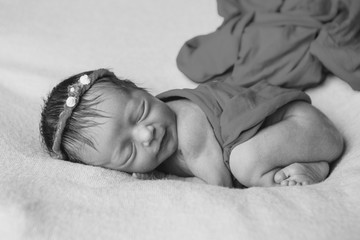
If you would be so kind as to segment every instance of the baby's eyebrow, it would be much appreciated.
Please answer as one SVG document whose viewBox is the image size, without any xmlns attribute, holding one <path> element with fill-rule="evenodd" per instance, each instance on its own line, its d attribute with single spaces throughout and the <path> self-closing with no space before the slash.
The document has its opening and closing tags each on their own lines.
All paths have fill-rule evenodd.
<svg viewBox="0 0 360 240">
<path fill-rule="evenodd" d="M 129 100 L 125 105 L 123 109 L 123 115 L 119 116 L 121 117 L 121 121 L 127 120 L 126 121 L 130 120 L 131 117 L 134 112 L 134 106 L 137 106 L 135 105 L 133 100 Z"/>
</svg>

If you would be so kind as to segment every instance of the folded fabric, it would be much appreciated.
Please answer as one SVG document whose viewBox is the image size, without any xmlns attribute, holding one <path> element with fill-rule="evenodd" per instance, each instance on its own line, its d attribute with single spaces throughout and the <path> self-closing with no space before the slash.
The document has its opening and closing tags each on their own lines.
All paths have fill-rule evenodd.
<svg viewBox="0 0 360 240">
<path fill-rule="evenodd" d="M 221 76 L 238 85 L 249 86 L 265 79 L 272 84 L 290 88 L 305 89 L 319 84 L 329 72 L 334 74 L 346 81 L 356 90 L 360 90 L 360 1 L 356 0 L 270 0 L 266 1 L 258 0 L 218 0 L 218 13 L 224 20 L 221 26 L 215 31 L 206 35 L 198 36 L 186 42 L 181 49 L 177 58 L 178 67 L 185 75 L 194 81 L 200 83 Z"/>
</svg>

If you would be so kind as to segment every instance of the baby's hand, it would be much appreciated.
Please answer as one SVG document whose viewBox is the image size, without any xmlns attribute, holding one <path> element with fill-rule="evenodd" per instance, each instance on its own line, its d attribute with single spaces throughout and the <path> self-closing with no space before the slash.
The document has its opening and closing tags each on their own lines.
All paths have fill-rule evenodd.
<svg viewBox="0 0 360 240">
<path fill-rule="evenodd" d="M 162 179 L 166 177 L 166 174 L 155 170 L 154 171 L 147 173 L 133 173 L 132 176 L 138 179 L 147 180 L 151 180 Z"/>
<path fill-rule="evenodd" d="M 196 183 L 206 184 L 207 183 L 203 180 L 199 178 L 195 177 L 179 177 L 175 175 L 167 174 L 164 173 L 156 170 L 153 171 L 148 173 L 133 173 L 132 176 L 138 179 L 145 180 L 152 180 L 163 179 L 176 180 L 189 182 Z"/>
</svg>

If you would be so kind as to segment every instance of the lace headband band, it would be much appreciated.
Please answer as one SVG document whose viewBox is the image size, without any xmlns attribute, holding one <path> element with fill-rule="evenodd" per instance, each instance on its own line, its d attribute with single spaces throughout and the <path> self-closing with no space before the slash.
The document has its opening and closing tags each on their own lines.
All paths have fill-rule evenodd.
<svg viewBox="0 0 360 240">
<path fill-rule="evenodd" d="M 85 74 L 80 77 L 77 82 L 69 86 L 68 87 L 68 96 L 64 105 L 64 110 L 60 113 L 56 131 L 55 132 L 52 150 L 56 157 L 60 159 L 64 159 L 65 157 L 63 153 L 61 152 L 61 148 L 62 136 L 68 120 L 72 114 L 73 111 L 76 107 L 81 97 L 85 92 L 89 90 L 96 80 L 106 75 L 115 76 L 113 73 L 105 69 L 100 69 L 95 71 L 88 75 Z"/>
</svg>

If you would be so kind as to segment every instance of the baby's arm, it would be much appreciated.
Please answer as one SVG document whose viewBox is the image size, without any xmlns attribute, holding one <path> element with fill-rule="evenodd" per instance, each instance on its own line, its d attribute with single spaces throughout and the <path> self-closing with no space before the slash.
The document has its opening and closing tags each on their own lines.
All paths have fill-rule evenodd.
<svg viewBox="0 0 360 240">
<path fill-rule="evenodd" d="M 337 159 L 343 151 L 343 139 L 337 130 L 327 117 L 310 104 L 303 102 L 294 102 L 284 106 L 266 120 L 261 130 L 252 138 L 234 148 L 230 156 L 230 167 L 233 174 L 240 182 L 246 186 L 270 186 L 283 185 L 283 181 L 288 177 L 291 181 L 289 185 L 302 185 L 301 180 L 305 184 L 314 183 L 323 180 L 328 173 L 329 169 L 328 163 Z M 294 182 L 290 175 L 296 175 Z M 312 174 L 309 180 L 308 171 Z M 301 177 L 299 181 L 299 174 Z"/>
<path fill-rule="evenodd" d="M 166 179 L 172 180 L 176 180 L 188 182 L 194 183 L 207 184 L 205 181 L 197 177 L 179 177 L 175 175 L 168 175 L 167 174 Z"/>
<path fill-rule="evenodd" d="M 155 170 L 153 172 L 147 173 L 133 173 L 132 176 L 138 179 L 147 180 L 167 179 L 172 180 L 176 180 L 189 182 L 196 183 L 206 184 L 206 182 L 199 178 L 195 177 L 179 177 L 175 175 L 170 174 L 166 174 L 162 172 Z"/>
</svg>

